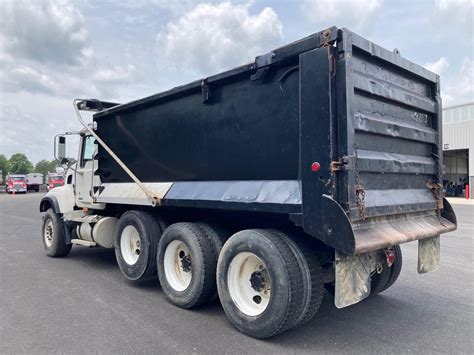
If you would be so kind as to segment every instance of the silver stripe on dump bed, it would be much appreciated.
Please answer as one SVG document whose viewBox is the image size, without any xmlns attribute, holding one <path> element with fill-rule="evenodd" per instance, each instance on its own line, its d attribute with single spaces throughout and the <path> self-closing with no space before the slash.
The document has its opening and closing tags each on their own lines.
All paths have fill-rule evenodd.
<svg viewBox="0 0 474 355">
<path fill-rule="evenodd" d="M 143 205 L 152 206 L 152 203 L 142 189 L 135 183 L 102 183 L 96 195 L 96 201 L 100 203 L 115 203 L 120 204 Z M 162 199 L 174 183 L 168 182 L 162 182 L 160 183 L 143 183 L 146 189 L 152 193 L 157 198 Z"/>
</svg>

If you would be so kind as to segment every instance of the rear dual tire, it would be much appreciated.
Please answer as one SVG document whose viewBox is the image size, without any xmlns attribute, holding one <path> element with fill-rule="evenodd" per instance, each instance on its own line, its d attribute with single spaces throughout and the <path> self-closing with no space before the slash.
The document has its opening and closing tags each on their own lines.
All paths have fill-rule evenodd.
<svg viewBox="0 0 474 355">
<path fill-rule="evenodd" d="M 217 272 L 217 284 L 220 300 L 226 314 L 235 327 L 245 334 L 258 338 L 266 338 L 274 336 L 301 323 L 303 316 L 308 307 L 308 298 L 304 291 L 305 277 L 301 264 L 294 250 L 287 241 L 287 237 L 275 232 L 266 230 L 244 230 L 233 235 L 225 244 L 219 257 Z"/>
<path fill-rule="evenodd" d="M 385 258 L 382 264 L 382 271 L 379 273 L 375 273 L 371 278 L 371 287 L 370 296 L 374 296 L 386 290 L 392 286 L 397 280 L 400 274 L 402 266 L 403 261 L 401 249 L 399 245 L 391 247 L 394 251 L 395 255 L 395 258 L 392 265 L 390 267 Z M 325 288 L 331 295 L 335 296 L 335 285 L 333 281 L 324 285 Z"/>
<path fill-rule="evenodd" d="M 297 237 L 291 238 L 287 235 L 279 231 L 272 231 L 285 240 L 292 250 L 296 257 L 303 276 L 303 289 L 302 289 L 304 301 L 303 308 L 295 326 L 298 327 L 312 320 L 319 309 L 324 293 L 324 288 L 322 270 L 319 260 L 314 251 L 302 240 Z"/>
<path fill-rule="evenodd" d="M 185 309 L 197 307 L 216 298 L 216 271 L 217 259 L 225 239 L 225 235 L 221 232 L 204 223 L 191 223 L 183 222 L 173 224 L 166 229 L 158 245 L 157 265 L 159 279 L 164 293 L 170 303 Z"/>
<path fill-rule="evenodd" d="M 397 280 L 400 274 L 402 266 L 402 254 L 400 246 L 396 246 L 392 247 L 395 257 L 392 265 L 389 267 L 386 259 L 384 259 L 382 271 L 380 274 L 376 274 L 372 277 L 371 284 L 371 295 L 375 295 L 380 293 L 386 290 L 392 286 Z"/>
<path fill-rule="evenodd" d="M 161 230 L 157 220 L 153 215 L 143 211 L 132 210 L 124 213 L 119 220 L 115 230 L 115 249 L 116 259 L 120 269 L 125 277 L 130 280 L 134 281 L 150 277 L 156 274 L 156 257 L 158 241 L 161 235 Z"/>
</svg>

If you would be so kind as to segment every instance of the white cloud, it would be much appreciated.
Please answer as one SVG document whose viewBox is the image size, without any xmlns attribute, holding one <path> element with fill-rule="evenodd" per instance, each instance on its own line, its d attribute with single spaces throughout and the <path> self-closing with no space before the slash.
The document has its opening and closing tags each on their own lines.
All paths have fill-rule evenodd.
<svg viewBox="0 0 474 355">
<path fill-rule="evenodd" d="M 110 68 L 105 68 L 96 72 L 94 75 L 93 79 L 98 82 L 122 82 L 127 81 L 131 79 L 136 69 L 135 65 L 129 64 L 125 66 L 115 65 Z"/>
<path fill-rule="evenodd" d="M 2 52 L 6 52 L 13 58 L 20 58 L 38 62 L 45 62 L 74 65 L 79 64 L 83 58 L 88 33 L 84 26 L 84 20 L 82 15 L 69 0 L 42 0 L 36 1 L 14 0 L 7 0 L 2 2 L 2 15 L 0 19 L 0 39 L 2 47 Z"/>
<path fill-rule="evenodd" d="M 444 74 L 444 73 L 449 66 L 449 62 L 448 61 L 445 57 L 440 57 L 437 61 L 433 62 L 429 62 L 424 65 L 425 68 L 439 75 Z"/>
<path fill-rule="evenodd" d="M 209 74 L 250 61 L 257 55 L 269 50 L 281 43 L 283 38 L 282 25 L 277 15 L 273 9 L 266 7 L 260 12 L 254 15 L 250 13 L 250 4 L 234 5 L 229 2 L 224 2 L 217 5 L 207 4 L 201 4 L 176 20 L 168 23 L 165 30 L 157 35 L 158 45 L 170 63 L 175 63 L 178 67 L 202 74 Z"/>
<path fill-rule="evenodd" d="M 53 93 L 57 90 L 54 82 L 48 75 L 29 66 L 23 65 L 5 67 L 8 71 L 8 75 L 1 75 L 2 88 L 5 90 L 16 91 L 25 90 L 23 91 L 38 92 Z"/>
<path fill-rule="evenodd" d="M 319 28 L 323 28 L 335 25 L 339 27 L 346 27 L 355 31 L 365 31 L 372 26 L 375 19 L 375 14 L 382 4 L 383 0 L 303 0 L 301 4 L 301 8 L 307 20 L 311 22 Z"/>
<path fill-rule="evenodd" d="M 130 9 L 142 9 L 148 7 L 157 7 L 164 10 L 169 11 L 173 15 L 180 15 L 196 7 L 199 3 L 203 2 L 199 0 L 122 0 L 118 2 L 114 0 L 108 0 L 119 6 Z M 209 0 L 205 3 L 215 3 L 220 1 L 213 0 Z"/>
<path fill-rule="evenodd" d="M 442 97 L 444 106 L 450 106 L 474 101 L 474 60 L 471 58 L 465 57 L 458 72 L 450 76 L 446 76 L 441 78 Z"/>
<path fill-rule="evenodd" d="M 474 0 L 436 0 L 435 3 L 434 19 L 435 23 L 443 25 L 447 30 L 447 35 L 452 36 L 455 27 L 462 27 L 471 33 L 471 39 L 472 41 L 474 9 Z"/>
<path fill-rule="evenodd" d="M 474 5 L 474 0 L 435 0 L 435 5 L 436 9 L 443 11 L 449 11 L 458 8 L 468 7 Z"/>
<path fill-rule="evenodd" d="M 468 57 L 464 57 L 458 71 L 454 70 L 458 68 L 451 68 L 449 61 L 445 57 L 441 57 L 437 61 L 425 64 L 425 67 L 441 76 L 441 94 L 444 106 L 450 106 L 474 101 L 474 60 Z"/>
<path fill-rule="evenodd" d="M 14 129 L 0 129 L 0 153 L 8 157 L 17 152 L 24 153 L 34 163 L 42 159 L 52 160 L 53 156 L 53 137 L 59 133 L 70 130 L 78 130 L 78 124 L 73 115 L 72 100 L 59 99 L 39 93 L 28 93 L 23 91 L 16 93 L 5 93 L 0 104 L 0 128 L 9 127 L 11 122 L 13 125 Z M 78 154 L 75 146 L 77 139 L 68 139 L 68 155 L 74 157 Z M 24 104 L 27 101 L 28 105 Z"/>
</svg>

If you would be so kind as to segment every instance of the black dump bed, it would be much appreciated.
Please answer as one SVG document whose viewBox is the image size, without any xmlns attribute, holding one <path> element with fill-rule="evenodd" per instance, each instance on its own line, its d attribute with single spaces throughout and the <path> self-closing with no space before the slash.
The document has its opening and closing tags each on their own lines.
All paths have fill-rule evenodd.
<svg viewBox="0 0 474 355">
<path fill-rule="evenodd" d="M 98 134 L 127 165 L 140 180 L 146 182 L 172 182 L 173 186 L 162 201 L 162 205 L 267 211 L 286 214 L 309 234 L 346 253 L 359 253 L 443 233 L 455 229 L 455 218 L 448 203 L 442 199 L 440 185 L 442 172 L 440 83 L 438 76 L 390 51 L 384 49 L 345 29 L 331 28 L 258 57 L 253 63 L 149 97 L 105 110 L 94 115 Z M 129 178 L 103 148 L 99 147 L 99 173 L 104 183 L 131 182 Z"/>
</svg>

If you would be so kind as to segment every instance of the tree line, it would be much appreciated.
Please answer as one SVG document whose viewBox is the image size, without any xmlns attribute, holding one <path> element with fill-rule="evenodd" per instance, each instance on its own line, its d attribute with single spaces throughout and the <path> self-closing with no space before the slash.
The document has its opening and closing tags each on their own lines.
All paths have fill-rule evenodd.
<svg viewBox="0 0 474 355">
<path fill-rule="evenodd" d="M 2 154 L 0 154 L 0 169 L 2 172 L 2 179 L 5 180 L 6 175 L 11 174 L 17 174 L 40 173 L 46 176 L 50 172 L 54 172 L 59 165 L 57 160 L 53 160 L 49 161 L 45 159 L 41 160 L 34 166 L 25 154 L 19 153 L 15 153 L 8 159 Z"/>
</svg>

